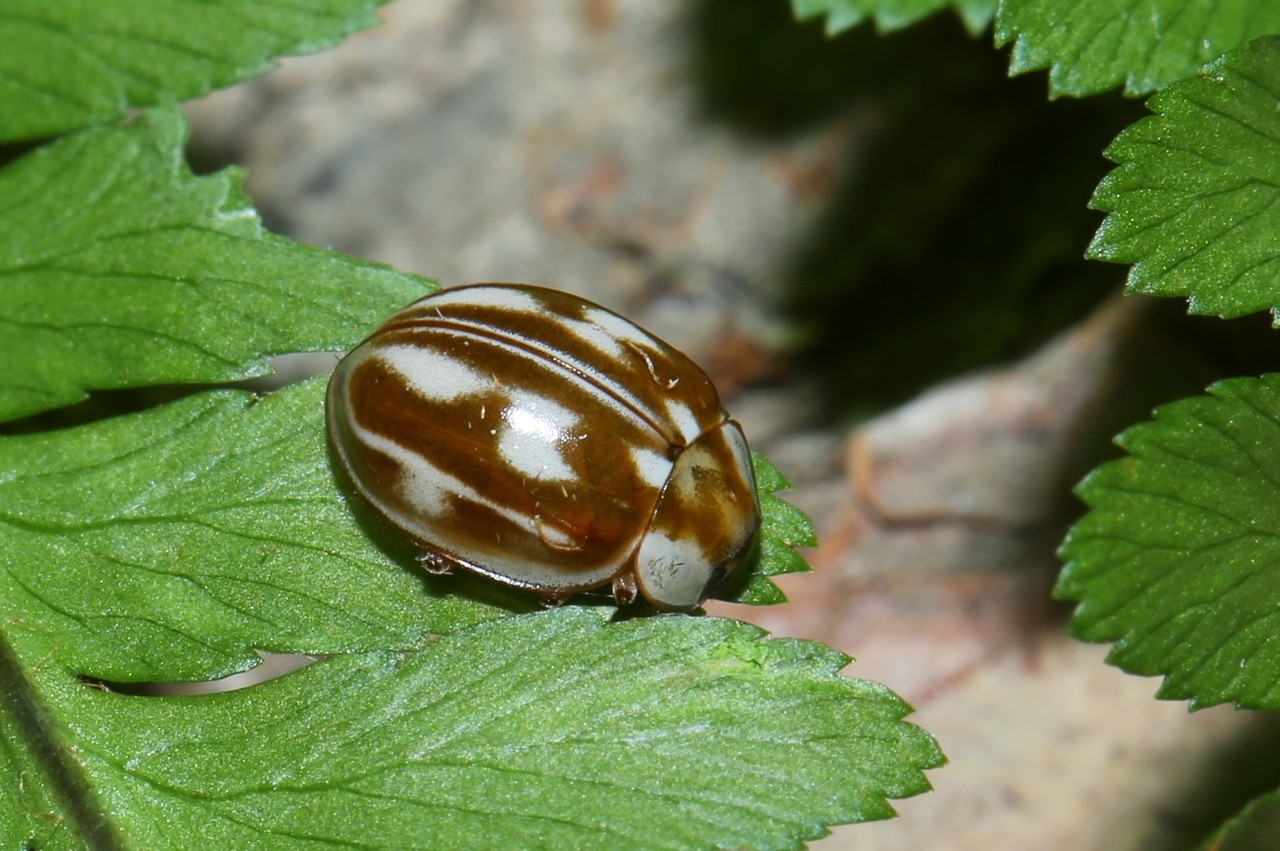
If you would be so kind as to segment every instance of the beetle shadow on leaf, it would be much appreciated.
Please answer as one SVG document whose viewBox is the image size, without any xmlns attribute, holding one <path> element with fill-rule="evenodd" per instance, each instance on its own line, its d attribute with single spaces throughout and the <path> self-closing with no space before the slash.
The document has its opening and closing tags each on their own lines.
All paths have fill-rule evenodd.
<svg viewBox="0 0 1280 851">
<path fill-rule="evenodd" d="M 464 570 L 454 570 L 447 573 L 434 573 L 424 568 L 420 559 L 420 551 L 406 536 L 379 516 L 353 488 L 345 473 L 330 456 L 329 463 L 331 476 L 335 486 L 341 493 L 358 527 L 388 559 L 416 576 L 430 597 L 458 596 L 475 602 L 506 609 L 515 614 L 539 611 L 546 608 L 532 592 L 509 586 Z M 574 603 L 615 606 L 611 595 L 588 593 L 572 597 Z"/>
<path fill-rule="evenodd" d="M 500 582 L 459 569 L 444 573 L 434 573 L 424 568 L 419 557 L 419 551 L 407 537 L 383 520 L 352 488 L 345 475 L 331 460 L 330 465 L 335 484 L 344 496 L 355 521 L 362 531 L 387 558 L 417 576 L 427 594 L 432 597 L 458 596 L 475 602 L 509 610 L 513 615 L 541 611 L 547 608 L 532 591 L 504 585 Z M 620 621 L 657 614 L 656 610 L 639 600 L 628 606 L 618 607 L 608 586 L 573 595 L 565 604 L 616 609 L 611 620 Z"/>
<path fill-rule="evenodd" d="M 406 536 L 390 525 L 372 509 L 350 484 L 344 472 L 330 458 L 330 469 L 335 486 L 341 493 L 357 525 L 369 540 L 391 561 L 417 577 L 427 595 L 434 598 L 457 596 L 480 603 L 510 610 L 513 614 L 540 610 L 542 606 L 534 595 L 461 570 L 455 570 L 448 573 L 434 573 L 424 568 L 419 557 L 420 552 Z"/>
</svg>

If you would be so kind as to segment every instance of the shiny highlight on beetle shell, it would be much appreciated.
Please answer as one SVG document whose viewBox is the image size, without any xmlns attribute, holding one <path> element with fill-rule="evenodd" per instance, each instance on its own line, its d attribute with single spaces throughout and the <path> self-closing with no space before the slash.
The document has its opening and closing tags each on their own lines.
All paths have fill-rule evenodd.
<svg viewBox="0 0 1280 851">
<path fill-rule="evenodd" d="M 561 602 L 573 593 L 609 584 L 621 604 L 639 595 L 659 610 L 686 610 L 698 606 L 749 556 L 761 522 L 749 452 L 739 425 L 727 416 L 708 377 L 682 353 L 614 313 L 570 294 L 534 286 L 485 284 L 443 290 L 408 305 L 340 362 L 328 386 L 328 432 L 337 457 L 361 496 L 424 550 L 424 563 L 436 568 L 460 567 L 537 593 L 549 602 Z"/>
</svg>

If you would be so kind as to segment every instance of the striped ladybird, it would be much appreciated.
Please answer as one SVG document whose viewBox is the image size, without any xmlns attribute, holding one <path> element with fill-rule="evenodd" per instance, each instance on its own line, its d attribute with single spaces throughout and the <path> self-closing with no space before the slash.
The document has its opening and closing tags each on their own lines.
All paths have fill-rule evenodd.
<svg viewBox="0 0 1280 851">
<path fill-rule="evenodd" d="M 377 512 L 417 544 L 425 567 L 440 573 L 456 567 L 531 591 L 555 605 L 578 592 L 609 584 L 619 605 L 641 597 L 657 610 L 676 611 L 696 608 L 747 560 L 758 535 L 760 515 L 750 457 L 741 427 L 727 416 L 707 375 L 682 353 L 616 314 L 574 295 L 530 285 L 477 284 L 440 291 L 409 304 L 338 363 L 327 389 L 328 434 L 337 458 L 357 491 Z"/>
</svg>

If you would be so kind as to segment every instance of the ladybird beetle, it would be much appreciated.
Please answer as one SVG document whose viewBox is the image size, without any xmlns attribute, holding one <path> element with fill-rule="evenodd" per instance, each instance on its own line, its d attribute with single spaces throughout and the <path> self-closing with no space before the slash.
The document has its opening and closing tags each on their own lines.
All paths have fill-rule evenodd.
<svg viewBox="0 0 1280 851">
<path fill-rule="evenodd" d="M 619 605 L 639 597 L 661 612 L 695 609 L 746 561 L 758 536 L 760 513 L 750 456 L 742 428 L 723 411 L 712 381 L 687 356 L 620 316 L 590 301 L 556 290 L 527 285 L 478 284 L 441 290 L 407 305 L 339 362 L 327 387 L 328 434 L 336 457 L 359 495 L 422 550 L 421 562 L 433 572 L 461 568 L 535 593 L 551 606 L 585 590 L 609 584 Z"/>
</svg>

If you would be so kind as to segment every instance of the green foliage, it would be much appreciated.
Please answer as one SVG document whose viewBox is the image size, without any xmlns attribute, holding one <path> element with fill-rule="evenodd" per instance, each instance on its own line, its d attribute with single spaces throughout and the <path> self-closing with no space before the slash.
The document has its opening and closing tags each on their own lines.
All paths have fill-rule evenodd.
<svg viewBox="0 0 1280 851">
<path fill-rule="evenodd" d="M 988 26 L 996 10 L 996 0 L 791 0 L 795 16 L 801 20 L 824 17 L 827 34 L 836 35 L 871 18 L 882 31 L 890 31 L 910 25 L 944 8 L 952 8 L 961 18 L 968 30 L 976 35 Z"/>
<path fill-rule="evenodd" d="M 0 505 L 0 548 L 23 556 L 0 576 L 0 605 L 12 631 L 58 634 L 58 659 L 71 670 L 109 680 L 197 680 L 217 678 L 258 664 L 254 650 L 326 653 L 417 647 L 427 634 L 450 632 L 500 614 L 492 606 L 448 594 L 447 585 L 412 574 L 373 543 L 348 508 L 330 473 L 324 431 L 324 382 L 316 379 L 257 399 L 238 390 L 202 393 L 168 405 L 75 428 L 10 437 L 0 442 Z"/>
<path fill-rule="evenodd" d="M 725 595 L 723 599 L 745 604 L 768 605 L 785 602 L 785 595 L 768 577 L 789 573 L 812 571 L 806 561 L 795 551 L 795 547 L 812 547 L 818 545 L 812 521 L 800 510 L 776 496 L 775 491 L 789 489 L 792 485 L 766 458 L 753 452 L 753 466 L 760 497 L 762 520 L 759 547 L 760 551 L 755 569 L 741 591 Z"/>
<path fill-rule="evenodd" d="M 1128 277 L 1128 290 L 1145 294 L 1189 297 L 1192 312 L 1230 317 L 1280 306 L 1280 112 L 1280 36 L 1259 39 L 1207 66 L 1202 73 L 1174 84 L 1147 102 L 1154 115 L 1138 122 L 1121 134 L 1105 153 L 1119 165 L 1099 186 L 1091 205 L 1110 212 L 1089 248 L 1092 258 L 1133 264 Z"/>
<path fill-rule="evenodd" d="M 186 127 L 177 112 L 147 112 L 127 126 L 96 126 L 40 148 L 0 172 L 0 282 L 4 282 L 0 316 L 5 345 L 0 348 L 0 420 L 28 415 L 79 400 L 87 391 L 165 383 L 230 381 L 269 372 L 263 355 L 348 348 L 388 314 L 388 308 L 427 292 L 431 282 L 266 234 L 240 186 L 241 175 L 233 170 L 197 179 L 181 159 Z"/>
<path fill-rule="evenodd" d="M 756 629 L 733 621 L 675 616 L 607 623 L 603 611 L 569 608 L 507 619 L 450 636 L 404 654 L 384 652 L 341 656 L 253 689 L 208 697 L 159 700 L 93 692 L 68 681 L 43 683 L 51 705 L 66 721 L 106 810 L 113 813 L 130 848 L 165 847 L 174 835 L 199 836 L 216 847 L 308 848 L 335 845 L 397 845 L 428 848 L 569 847 L 652 848 L 715 847 L 789 848 L 821 834 L 826 823 L 888 816 L 883 797 L 924 791 L 919 768 L 939 762 L 936 747 L 924 733 L 899 721 L 908 708 L 880 686 L 837 676 L 847 658 L 807 642 L 768 640 Z"/>
<path fill-rule="evenodd" d="M 884 31 L 902 28 L 945 8 L 953 9 L 973 34 L 983 31 L 994 16 L 996 44 L 1014 43 L 1010 64 L 1012 75 L 1049 68 L 1050 95 L 1085 96 L 1123 85 L 1128 95 L 1147 95 L 1193 74 L 1203 65 L 1257 37 L 1280 32 L 1280 6 L 1268 0 L 1237 0 L 1231 4 L 1191 3 L 1182 0 L 1012 0 L 882 0 L 790 0 L 797 19 L 824 18 L 827 32 L 834 35 L 871 19 Z"/>
<path fill-rule="evenodd" d="M 1089 640 L 1115 642 L 1110 661 L 1134 673 L 1166 676 L 1159 696 L 1189 700 L 1194 707 L 1229 701 L 1250 708 L 1280 708 L 1275 678 L 1280 662 L 1268 649 L 1274 629 L 1270 611 L 1276 606 L 1269 526 L 1277 524 L 1277 457 L 1273 450 L 1280 407 L 1280 375 L 1218 383 L 1206 395 L 1161 408 L 1152 423 L 1131 429 L 1117 440 L 1131 457 L 1099 468 L 1079 488 L 1091 512 L 1072 530 L 1062 551 L 1068 561 L 1056 593 L 1081 602 L 1072 625 L 1076 634 Z M 1280 136 L 1275 107 L 1280 91 L 1280 39 L 1266 36 L 1225 55 L 1193 77 L 1174 83 L 1147 103 L 1155 115 L 1140 120 L 1119 136 L 1106 154 L 1120 165 L 1099 185 L 1093 204 L 1110 212 L 1089 249 L 1095 258 L 1131 263 L 1130 291 L 1188 297 L 1192 311 L 1229 317 L 1280 305 L 1280 219 L 1274 214 L 1277 146 Z"/>
<path fill-rule="evenodd" d="M 1067 563 L 1056 590 L 1063 599 L 1081 600 L 1072 627 L 1083 640 L 1115 642 L 1109 661 L 1133 673 L 1165 676 L 1160 697 L 1191 700 L 1195 706 L 1229 702 L 1252 708 L 1280 709 L 1280 653 L 1275 645 L 1276 613 L 1280 605 L 1280 374 L 1257 379 L 1237 379 L 1213 385 L 1208 396 L 1183 400 L 1158 409 L 1153 422 L 1131 428 L 1117 439 L 1129 456 L 1096 469 L 1078 489 L 1091 510 L 1070 532 L 1062 551 Z"/>
<path fill-rule="evenodd" d="M 120 118 L 130 106 L 150 106 L 199 95 L 244 79 L 268 69 L 276 56 L 318 51 L 377 21 L 372 10 L 386 0 L 221 0 L 212 3 L 187 0 L 57 0 L 7 0 L 0 9 L 0 142 L 37 138 Z"/>
<path fill-rule="evenodd" d="M 1236 0 L 1227 4 L 1189 2 L 1182 0 L 1002 0 L 996 18 L 996 41 L 1002 45 L 1012 41 L 1011 73 L 1049 68 L 1050 95 L 1079 96 L 1098 93 L 1122 84 L 1127 95 L 1146 95 L 1196 73 L 1203 65 L 1259 36 L 1280 32 L 1280 6 L 1271 0 Z"/>
<path fill-rule="evenodd" d="M 0 168 L 0 420 L 11 424 L 0 438 L 0 764 L 5 782 L 0 841 L 12 847 L 162 847 L 185 835 L 222 847 L 427 846 L 793 847 L 837 822 L 889 817 L 888 799 L 925 792 L 924 770 L 943 762 L 932 738 L 902 720 L 909 708 L 883 687 L 838 675 L 848 658 L 817 643 L 773 640 L 743 623 L 686 616 L 631 617 L 602 603 L 542 612 L 530 597 L 475 578 L 427 576 L 411 549 L 356 500 L 333 469 L 325 441 L 323 378 L 264 395 L 205 387 L 268 372 L 269 354 L 345 349 L 433 282 L 266 234 L 232 170 L 195 178 L 182 161 L 186 127 L 172 108 L 153 109 L 114 124 L 129 109 L 196 94 L 257 72 L 281 54 L 326 46 L 370 21 L 371 1 L 203 2 L 19 4 L 0 10 L 0 138 L 17 139 L 76 130 Z M 769 576 L 808 568 L 792 548 L 815 543 L 808 519 L 772 494 L 788 483 L 761 457 L 754 459 L 764 520 L 758 564 L 734 599 L 763 604 L 783 599 Z M 196 698 L 141 696 L 128 684 L 215 678 L 254 667 L 260 650 L 332 656 L 305 671 L 242 691 Z M 54 430 L 48 418 L 95 391 L 167 385 L 166 403 Z"/>
</svg>

